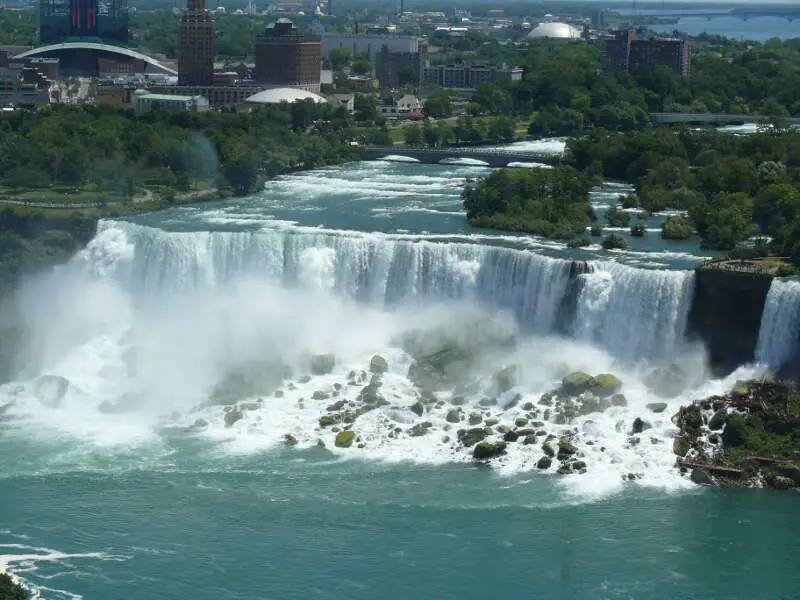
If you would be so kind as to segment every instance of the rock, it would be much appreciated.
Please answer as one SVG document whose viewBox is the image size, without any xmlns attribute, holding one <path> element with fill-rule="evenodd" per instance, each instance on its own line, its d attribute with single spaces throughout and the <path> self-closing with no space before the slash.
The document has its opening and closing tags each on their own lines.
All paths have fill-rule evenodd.
<svg viewBox="0 0 800 600">
<path fill-rule="evenodd" d="M 279 390 L 274 391 L 273 396 L 276 398 L 283 398 L 284 396 L 284 391 L 279 389 Z"/>
<path fill-rule="evenodd" d="M 658 402 L 654 403 L 648 403 L 645 407 L 654 413 L 661 413 L 665 411 L 667 407 L 667 404 L 663 402 Z"/>
<path fill-rule="evenodd" d="M 632 430 L 632 434 L 639 434 L 646 430 L 652 428 L 652 425 L 648 422 L 638 417 L 633 421 Z"/>
<path fill-rule="evenodd" d="M 679 437 L 674 440 L 673 445 L 673 453 L 680 457 L 684 457 L 689 451 L 691 447 L 689 442 L 683 437 Z"/>
<path fill-rule="evenodd" d="M 532 445 L 537 443 L 538 439 L 536 435 L 528 435 L 524 437 L 523 441 L 523 445 Z"/>
<path fill-rule="evenodd" d="M 538 469 L 543 470 L 550 468 L 552 464 L 552 458 L 549 456 L 544 456 L 539 459 L 536 465 Z"/>
<path fill-rule="evenodd" d="M 382 374 L 388 371 L 388 363 L 385 358 L 379 355 L 374 355 L 370 362 L 369 371 L 374 374 Z"/>
<path fill-rule="evenodd" d="M 610 398 L 612 406 L 619 407 L 626 407 L 628 404 L 626 397 L 622 394 L 615 394 Z"/>
<path fill-rule="evenodd" d="M 774 475 L 774 476 L 767 478 L 767 482 L 773 489 L 782 490 L 787 490 L 792 488 L 796 485 L 792 478 L 780 475 Z"/>
<path fill-rule="evenodd" d="M 588 374 L 583 372 L 574 372 L 569 374 L 562 379 L 562 388 L 565 394 L 572 396 L 576 396 L 588 390 L 592 389 L 596 386 L 596 382 L 595 378 Z"/>
<path fill-rule="evenodd" d="M 519 417 L 515 419 L 515 425 L 518 427 L 523 427 L 527 425 L 528 423 L 528 419 L 524 417 Z"/>
<path fill-rule="evenodd" d="M 480 413 L 476 413 L 474 412 L 469 414 L 468 423 L 471 425 L 477 425 L 481 423 L 483 419 L 483 417 Z"/>
<path fill-rule="evenodd" d="M 572 469 L 576 471 L 586 470 L 586 463 L 583 461 L 576 461 L 572 463 Z"/>
<path fill-rule="evenodd" d="M 494 388 L 497 394 L 502 394 L 513 388 L 517 383 L 519 379 L 519 367 L 516 365 L 511 365 L 494 374 L 493 378 Z"/>
<path fill-rule="evenodd" d="M 243 413 L 239 408 L 234 408 L 224 414 L 224 420 L 226 427 L 230 427 L 237 422 L 243 418 Z"/>
<path fill-rule="evenodd" d="M 479 405 L 482 407 L 487 407 L 496 406 L 498 403 L 497 399 L 493 397 L 494 398 L 483 398 L 479 401 Z"/>
<path fill-rule="evenodd" d="M 428 433 L 428 431 L 433 425 L 429 422 L 425 422 L 421 423 L 417 423 L 407 430 L 408 435 L 412 437 L 420 437 Z"/>
<path fill-rule="evenodd" d="M 194 421 L 194 422 L 190 427 L 189 429 L 202 429 L 208 426 L 209 422 L 205 419 L 199 418 Z"/>
<path fill-rule="evenodd" d="M 711 418 L 708 423 L 708 428 L 711 430 L 721 430 L 725 424 L 728 414 L 726 408 L 721 408 L 715 412 Z"/>
<path fill-rule="evenodd" d="M 56 375 L 44 375 L 37 378 L 34 384 L 34 394 L 41 404 L 49 408 L 56 408 L 60 407 L 61 403 L 69 388 L 70 382 L 66 378 Z"/>
<path fill-rule="evenodd" d="M 325 427 L 332 426 L 336 424 L 339 420 L 336 416 L 332 415 L 325 415 L 319 418 L 319 426 L 324 428 Z"/>
<path fill-rule="evenodd" d="M 519 438 L 520 437 L 518 433 L 514 431 L 509 431 L 504 434 L 503 439 L 506 442 L 516 442 Z"/>
<path fill-rule="evenodd" d="M 564 460 L 569 457 L 577 453 L 578 449 L 570 443 L 569 438 L 560 438 L 558 444 L 558 451 L 557 456 L 558 460 Z"/>
<path fill-rule="evenodd" d="M 485 424 L 488 427 L 492 427 L 498 424 L 499 420 L 495 418 L 486 419 Z"/>
<path fill-rule="evenodd" d="M 319 376 L 328 374 L 332 372 L 336 364 L 336 360 L 334 354 L 319 354 L 317 355 L 312 355 L 309 360 L 309 367 L 312 374 Z"/>
<path fill-rule="evenodd" d="M 424 411 L 424 407 L 422 403 L 418 400 L 417 402 L 410 406 L 410 410 L 415 414 L 420 417 L 422 416 Z"/>
<path fill-rule="evenodd" d="M 499 433 L 504 434 L 511 430 L 508 426 L 504 425 L 500 425 L 496 427 L 496 431 Z"/>
<path fill-rule="evenodd" d="M 551 457 L 549 458 L 555 457 L 556 454 L 555 451 L 551 445 L 545 442 L 546 443 L 543 443 L 541 447 L 546 456 Z"/>
<path fill-rule="evenodd" d="M 621 382 L 614 374 L 599 374 L 595 378 L 595 386 L 593 390 L 599 397 L 606 397 L 615 394 L 621 386 Z"/>
<path fill-rule="evenodd" d="M 641 441 L 641 437 L 629 437 L 628 439 L 628 443 L 630 446 L 634 446 L 639 445 Z"/>
<path fill-rule="evenodd" d="M 522 397 L 521 394 L 515 394 L 508 402 L 503 405 L 503 410 L 509 410 L 517 406 Z"/>
<path fill-rule="evenodd" d="M 310 382 L 311 381 L 311 377 L 310 375 L 306 375 L 301 377 L 298 379 L 298 382 L 302 384 L 306 384 Z"/>
<path fill-rule="evenodd" d="M 313 392 L 312 397 L 313 400 L 324 400 L 329 398 L 330 397 L 330 393 L 322 390 L 318 390 Z"/>
<path fill-rule="evenodd" d="M 507 446 L 505 442 L 499 442 L 493 443 L 481 442 L 476 445 L 473 451 L 473 457 L 477 460 L 487 460 L 505 454 Z"/>
<path fill-rule="evenodd" d="M 541 396 L 539 401 L 538 403 L 539 405 L 548 406 L 552 406 L 553 404 L 553 395 L 550 393 L 546 393 Z"/>
<path fill-rule="evenodd" d="M 460 409 L 452 409 L 447 412 L 446 417 L 446 421 L 449 423 L 459 423 L 462 419 L 462 414 Z"/>
<path fill-rule="evenodd" d="M 375 404 L 382 400 L 382 396 L 379 393 L 379 387 L 372 384 L 363 387 L 357 399 L 367 404 Z"/>
<path fill-rule="evenodd" d="M 800 466 L 789 464 L 784 465 L 780 465 L 776 467 L 777 472 L 781 475 L 792 479 L 796 485 L 800 485 Z"/>
<path fill-rule="evenodd" d="M 347 400 L 340 400 L 326 407 L 327 412 L 334 412 L 342 410 L 347 404 Z"/>
<path fill-rule="evenodd" d="M 691 481 L 699 485 L 714 485 L 714 481 L 710 473 L 707 469 L 703 468 L 696 468 L 692 470 L 690 477 Z"/>
<path fill-rule="evenodd" d="M 723 444 L 726 448 L 744 446 L 747 442 L 747 426 L 744 417 L 737 413 L 732 413 L 728 415 L 726 424 L 722 433 L 722 438 Z"/>
<path fill-rule="evenodd" d="M 317 442 L 316 446 L 319 448 L 325 449 L 327 447 L 324 441 L 321 438 L 317 440 Z"/>
<path fill-rule="evenodd" d="M 684 389 L 688 380 L 687 374 L 674 364 L 666 368 L 659 367 L 654 369 L 645 377 L 645 383 L 649 391 L 663 398 L 672 398 L 678 396 Z"/>
<path fill-rule="evenodd" d="M 335 441 L 335 446 L 341 448 L 350 448 L 355 440 L 355 432 L 351 430 L 340 431 L 336 436 Z"/>
<path fill-rule="evenodd" d="M 522 410 L 526 411 L 530 411 L 534 410 L 534 406 L 532 402 L 527 402 L 522 405 Z"/>
<path fill-rule="evenodd" d="M 284 437 L 284 444 L 288 446 L 293 446 L 297 445 L 298 441 L 297 440 L 293 435 L 289 434 L 285 434 Z"/>
<path fill-rule="evenodd" d="M 484 440 L 487 434 L 483 428 L 474 428 L 467 430 L 459 430 L 457 435 L 460 442 L 466 447 L 470 447 L 483 440 Z"/>
</svg>

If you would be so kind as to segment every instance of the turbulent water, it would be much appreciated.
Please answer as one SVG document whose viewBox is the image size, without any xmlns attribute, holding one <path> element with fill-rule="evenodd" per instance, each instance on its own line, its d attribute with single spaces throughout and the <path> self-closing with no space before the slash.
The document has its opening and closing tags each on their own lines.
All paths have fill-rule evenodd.
<svg viewBox="0 0 800 600">
<path fill-rule="evenodd" d="M 686 541 L 675 529 L 698 528 L 684 517 L 688 505 L 704 516 L 706 499 L 674 467 L 671 415 L 686 401 L 724 390 L 755 371 L 744 367 L 721 381 L 707 376 L 703 348 L 685 343 L 684 333 L 693 284 L 692 270 L 677 268 L 701 261 L 688 244 L 669 244 L 650 232 L 629 251 L 569 250 L 559 243 L 469 229 L 458 196 L 465 179 L 486 171 L 479 165 L 424 166 L 400 162 L 371 162 L 304 173 L 272 181 L 264 192 L 246 200 L 172 210 L 127 221 L 102 221 L 96 238 L 67 265 L 29 281 L 6 316 L 25 332 L 15 382 L 0 387 L 0 562 L 49 598 L 228 598 L 387 597 L 483 598 L 499 590 L 538 597 L 613 598 L 735 597 L 740 585 L 706 575 L 710 565 L 725 561 L 720 548 L 738 548 L 744 539 Z M 587 471 L 557 477 L 558 461 L 540 470 L 541 444 L 514 443 L 486 469 L 473 467 L 472 451 L 457 441 L 457 430 L 489 422 L 501 433 L 524 422 L 545 436 L 570 437 Z M 543 401 L 569 371 L 617 374 L 627 403 L 599 412 L 567 415 Z M 415 360 L 408 339 L 455 345 L 471 358 L 457 381 L 440 387 L 421 415 L 411 409 L 421 396 L 407 374 Z M 348 449 L 334 446 L 335 432 L 319 423 L 335 403 L 359 407 L 373 355 L 386 359 L 389 370 L 375 381 L 382 401 L 353 422 L 358 442 Z M 775 283 L 764 324 L 794 318 Z M 240 394 L 238 420 L 217 396 L 232 379 Z M 612 185 L 592 193 L 600 212 L 626 188 Z M 781 590 L 753 575 L 752 597 L 774 597 Z M 516 379 L 498 390 L 498 372 L 515 367 Z M 779 344 L 764 332 L 764 356 L 776 357 Z M 630 428 L 635 417 L 647 419 L 650 428 L 634 437 Z M 335 357 L 329 370 L 312 367 L 318 353 Z M 749 523 L 748 508 L 732 504 L 731 512 Z M 775 504 L 769 511 L 788 519 L 788 505 Z M 665 401 L 667 410 L 654 414 L 645 405 Z M 411 434 L 424 421 L 425 435 Z"/>
</svg>

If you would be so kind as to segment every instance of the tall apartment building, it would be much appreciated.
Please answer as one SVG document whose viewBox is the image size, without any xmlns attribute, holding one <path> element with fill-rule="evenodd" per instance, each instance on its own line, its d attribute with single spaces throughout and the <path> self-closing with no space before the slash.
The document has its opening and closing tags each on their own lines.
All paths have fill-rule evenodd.
<svg viewBox="0 0 800 600">
<path fill-rule="evenodd" d="M 484 82 L 497 83 L 503 81 L 519 81 L 522 77 L 523 69 L 516 67 L 497 67 L 481 61 L 470 61 L 459 64 L 451 65 L 424 66 L 423 71 L 423 83 L 438 85 L 446 88 L 472 90 L 479 84 Z"/>
<path fill-rule="evenodd" d="M 128 41 L 128 0 L 39 0 L 40 40 L 42 44 L 51 44 L 63 42 L 72 39 L 97 40 L 116 45 L 126 45 Z"/>
<path fill-rule="evenodd" d="M 186 86 L 213 86 L 213 68 L 215 31 L 211 12 L 205 7 L 205 0 L 188 0 L 187 8 L 183 11 L 179 25 L 179 42 L 178 77 L 179 85 Z"/>
<path fill-rule="evenodd" d="M 385 88 L 396 88 L 408 83 L 418 85 L 421 79 L 422 65 L 422 58 L 420 52 L 393 52 L 389 50 L 388 46 L 384 46 L 375 54 L 376 74 L 380 87 Z M 410 82 L 405 76 L 410 76 Z"/>
<path fill-rule="evenodd" d="M 639 39 L 635 31 L 630 30 L 617 33 L 613 38 L 605 41 L 601 53 L 601 67 L 608 72 L 634 72 L 642 70 L 651 70 L 660 65 L 666 66 L 676 73 L 688 78 L 690 73 L 689 43 L 687 39 L 667 38 L 645 38 Z"/>
<path fill-rule="evenodd" d="M 319 36 L 299 34 L 294 24 L 288 19 L 282 18 L 266 27 L 264 32 L 256 37 L 255 50 L 255 81 L 260 84 L 295 87 L 316 93 L 320 92 L 321 54 L 321 42 Z"/>
</svg>

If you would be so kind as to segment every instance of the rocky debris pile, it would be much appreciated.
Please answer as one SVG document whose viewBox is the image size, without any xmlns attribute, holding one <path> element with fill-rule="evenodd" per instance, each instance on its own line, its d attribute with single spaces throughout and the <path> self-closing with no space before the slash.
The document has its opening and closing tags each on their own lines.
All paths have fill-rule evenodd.
<svg viewBox="0 0 800 600">
<path fill-rule="evenodd" d="M 689 473 L 694 483 L 724 487 L 765 488 L 800 491 L 800 395 L 794 382 L 768 379 L 737 382 L 733 390 L 724 395 L 710 397 L 687 406 L 682 406 L 673 419 L 680 431 L 673 444 L 673 451 L 678 457 L 678 468 Z"/>
</svg>

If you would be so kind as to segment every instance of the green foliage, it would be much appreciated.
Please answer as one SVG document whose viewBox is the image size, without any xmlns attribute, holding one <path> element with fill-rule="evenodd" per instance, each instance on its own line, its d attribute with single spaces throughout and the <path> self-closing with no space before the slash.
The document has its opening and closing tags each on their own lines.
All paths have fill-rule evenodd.
<svg viewBox="0 0 800 600">
<path fill-rule="evenodd" d="M 694 234 L 694 228 L 690 220 L 686 217 L 673 215 L 668 217 L 662 224 L 662 238 L 666 239 L 681 240 L 691 238 Z"/>
<path fill-rule="evenodd" d="M 423 107 L 425 117 L 442 118 L 451 116 L 453 111 L 452 102 L 452 91 L 438 88 L 425 99 Z"/>
<path fill-rule="evenodd" d="M 630 213 L 618 210 L 617 206 L 613 205 L 608 208 L 608 209 L 605 215 L 606 221 L 609 226 L 616 227 L 625 227 L 629 224 L 631 216 Z"/>
<path fill-rule="evenodd" d="M 5 573 L 0 573 L 0 600 L 28 600 L 30 596 L 29 592 L 23 587 L 12 580 L 10 576 Z"/>
<path fill-rule="evenodd" d="M 598 224 L 596 224 L 591 227 L 591 236 L 594 237 L 598 237 L 602 236 L 603 232 L 603 230 L 602 225 Z"/>
<path fill-rule="evenodd" d="M 585 247 L 591 245 L 591 239 L 585 235 L 577 237 L 570 240 L 567 244 L 568 248 L 576 248 Z"/>
<path fill-rule="evenodd" d="M 607 250 L 614 249 L 626 249 L 628 246 L 627 242 L 624 237 L 613 234 L 611 234 L 602 240 L 602 247 Z"/>
<path fill-rule="evenodd" d="M 552 169 L 504 169 L 495 171 L 488 177 L 479 181 L 475 187 L 465 189 L 463 193 L 464 204 L 470 223 L 476 226 L 539 234 L 553 238 L 570 239 L 584 232 L 589 223 L 588 182 L 585 176 L 571 167 L 559 166 Z"/>
<path fill-rule="evenodd" d="M 638 222 L 631 226 L 630 230 L 632 237 L 644 237 L 646 230 L 646 223 Z"/>
</svg>

